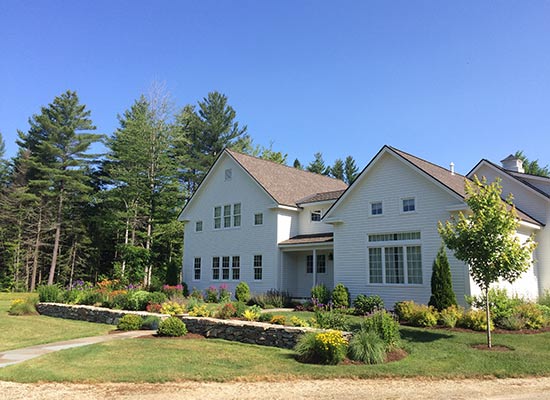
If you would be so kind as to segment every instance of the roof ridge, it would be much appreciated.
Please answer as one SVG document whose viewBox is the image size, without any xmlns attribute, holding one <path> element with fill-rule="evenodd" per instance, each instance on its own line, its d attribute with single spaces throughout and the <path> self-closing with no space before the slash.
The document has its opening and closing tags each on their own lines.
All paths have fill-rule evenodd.
<svg viewBox="0 0 550 400">
<path fill-rule="evenodd" d="M 424 159 L 420 157 L 414 155 L 405 151 L 401 150 L 389 145 L 385 145 L 392 150 L 399 152 L 416 159 L 429 164 L 447 172 L 452 172 L 447 168 L 443 167 L 430 161 Z M 462 177 L 467 178 L 467 176 L 453 171 L 454 175 Z"/>
<path fill-rule="evenodd" d="M 240 152 L 227 148 L 223 149 L 231 154 L 231 153 L 255 159 L 262 162 L 269 163 L 273 164 L 280 167 L 284 167 L 299 173 L 304 173 L 314 175 L 312 176 L 320 177 L 336 181 L 344 182 L 337 178 L 326 175 L 316 173 L 302 169 L 297 168 L 270 160 L 255 156 Z"/>
</svg>

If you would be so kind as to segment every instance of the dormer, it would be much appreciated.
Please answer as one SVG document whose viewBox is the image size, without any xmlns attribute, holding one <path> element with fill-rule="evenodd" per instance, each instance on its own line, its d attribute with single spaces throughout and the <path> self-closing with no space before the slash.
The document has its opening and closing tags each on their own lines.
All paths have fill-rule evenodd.
<svg viewBox="0 0 550 400">
<path fill-rule="evenodd" d="M 510 154 L 509 156 L 502 160 L 501 161 L 502 167 L 506 170 L 520 173 L 524 173 L 525 171 L 523 167 L 523 162 L 520 158 L 513 156 L 515 155 Z"/>
</svg>

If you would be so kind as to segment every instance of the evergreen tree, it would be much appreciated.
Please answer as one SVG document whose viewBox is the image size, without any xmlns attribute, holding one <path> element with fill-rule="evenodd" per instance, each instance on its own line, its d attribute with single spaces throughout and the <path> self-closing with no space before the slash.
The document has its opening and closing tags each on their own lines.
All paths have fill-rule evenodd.
<svg viewBox="0 0 550 400">
<path fill-rule="evenodd" d="M 358 169 L 356 165 L 355 161 L 352 156 L 347 156 L 345 160 L 344 171 L 345 178 L 344 181 L 349 185 L 350 185 L 354 182 L 358 175 Z"/>
<path fill-rule="evenodd" d="M 298 159 L 296 158 L 293 163 L 293 167 L 297 169 L 303 170 L 304 169 L 302 165 Z"/>
<path fill-rule="evenodd" d="M 62 237 L 65 211 L 78 202 L 86 202 L 86 196 L 91 190 L 87 174 L 91 159 L 93 155 L 88 154 L 89 147 L 102 136 L 86 132 L 96 130 L 90 118 L 90 112 L 85 105 L 81 105 L 76 92 L 68 91 L 54 99 L 47 107 L 42 107 L 40 114 L 33 116 L 30 120 L 30 129 L 27 134 L 20 134 L 21 139 L 18 143 L 22 149 L 30 152 L 29 186 L 35 186 L 39 196 L 49 198 L 51 205 L 55 208 L 54 236 L 48 280 L 48 284 L 53 284 L 56 272 Z"/>
<path fill-rule="evenodd" d="M 431 296 L 428 304 L 440 311 L 452 305 L 457 305 L 456 297 L 452 285 L 451 271 L 446 253 L 445 248 L 441 246 L 433 263 L 431 281 Z"/>
<path fill-rule="evenodd" d="M 321 152 L 318 152 L 314 154 L 314 160 L 308 165 L 306 169 L 307 171 L 319 174 L 328 175 L 330 168 L 326 166 Z"/>
<path fill-rule="evenodd" d="M 548 164 L 542 167 L 538 164 L 538 160 L 531 161 L 524 155 L 523 151 L 516 151 L 515 156 L 523 161 L 523 166 L 525 173 L 535 175 L 546 177 L 550 177 L 550 170 Z"/>
<path fill-rule="evenodd" d="M 345 176 L 344 169 L 344 162 L 339 158 L 337 159 L 336 159 L 332 167 L 331 168 L 331 176 L 332 176 L 337 179 L 344 180 Z"/>
</svg>

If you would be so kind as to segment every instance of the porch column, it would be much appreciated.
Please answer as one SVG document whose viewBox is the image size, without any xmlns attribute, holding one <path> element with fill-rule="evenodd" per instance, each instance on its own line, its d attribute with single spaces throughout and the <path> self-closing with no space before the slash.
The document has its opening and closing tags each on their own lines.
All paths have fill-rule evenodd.
<svg viewBox="0 0 550 400">
<path fill-rule="evenodd" d="M 316 249 L 313 249 L 313 286 L 312 286 L 313 288 L 316 284 L 316 267 L 317 263 L 316 258 Z"/>
</svg>

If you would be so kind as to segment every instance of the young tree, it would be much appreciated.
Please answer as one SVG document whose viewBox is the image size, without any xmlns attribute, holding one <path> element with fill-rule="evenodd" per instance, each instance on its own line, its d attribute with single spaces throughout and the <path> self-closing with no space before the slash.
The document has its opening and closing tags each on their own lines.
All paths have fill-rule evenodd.
<svg viewBox="0 0 550 400">
<path fill-rule="evenodd" d="M 352 156 L 347 156 L 344 163 L 344 168 L 345 182 L 349 185 L 351 185 L 357 177 L 358 175 L 358 169 L 356 165 L 355 161 Z"/>
<path fill-rule="evenodd" d="M 339 179 L 343 181 L 345 178 L 344 166 L 344 162 L 339 158 L 337 159 L 336 159 L 332 167 L 331 168 L 330 173 L 334 178 Z"/>
<path fill-rule="evenodd" d="M 444 246 L 441 246 L 434 261 L 432 270 L 431 285 L 431 296 L 428 304 L 434 307 L 439 311 L 440 311 L 452 305 L 457 305 L 456 297 L 452 285 L 451 272 L 450 267 Z"/>
<path fill-rule="evenodd" d="M 523 167 L 526 173 L 539 176 L 550 177 L 550 170 L 548 165 L 542 167 L 538 165 L 538 160 L 531 161 L 524 155 L 523 151 L 516 151 L 515 156 L 523 161 Z"/>
<path fill-rule="evenodd" d="M 530 237 L 523 245 L 515 234 L 519 223 L 511 195 L 504 201 L 501 198 L 502 188 L 498 179 L 489 185 L 484 177 L 481 181 L 475 176 L 473 182 L 466 181 L 465 188 L 467 196 L 466 202 L 472 212 L 467 215 L 459 213 L 458 218 L 453 218 L 444 224 L 439 221 L 438 228 L 439 232 L 446 246 L 454 252 L 456 258 L 466 263 L 469 267 L 472 278 L 481 289 L 484 295 L 487 321 L 487 344 L 490 349 L 492 345 L 491 338 L 489 296 L 490 285 L 500 279 L 510 282 L 514 281 L 529 268 L 532 252 L 536 245 Z"/>
</svg>

